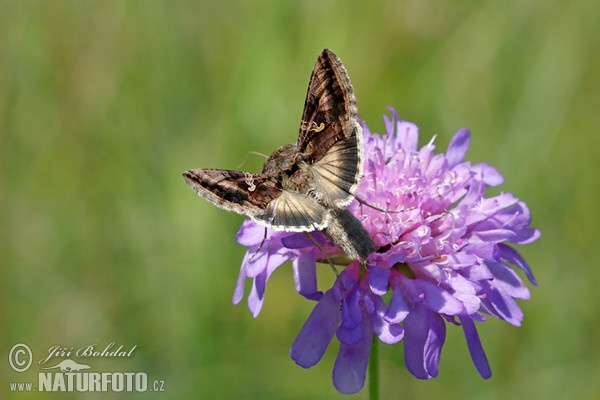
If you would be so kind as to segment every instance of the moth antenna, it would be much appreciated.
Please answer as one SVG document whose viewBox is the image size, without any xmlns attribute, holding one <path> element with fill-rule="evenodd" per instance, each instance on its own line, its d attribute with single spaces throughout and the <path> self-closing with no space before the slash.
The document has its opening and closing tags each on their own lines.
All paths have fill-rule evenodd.
<svg viewBox="0 0 600 400">
<path fill-rule="evenodd" d="M 269 157 L 259 152 L 251 151 L 247 153 L 244 159 L 241 164 L 237 166 L 237 168 L 241 168 L 247 162 L 250 155 L 255 155 L 260 156 L 266 159 Z"/>
</svg>

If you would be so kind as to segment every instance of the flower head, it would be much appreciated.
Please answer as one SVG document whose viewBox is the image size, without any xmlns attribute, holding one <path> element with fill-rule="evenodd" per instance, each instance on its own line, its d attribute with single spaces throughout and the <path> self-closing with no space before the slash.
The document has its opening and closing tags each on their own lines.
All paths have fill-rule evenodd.
<svg viewBox="0 0 600 400">
<path fill-rule="evenodd" d="M 353 393 L 363 388 L 372 335 L 387 343 L 404 342 L 405 363 L 412 374 L 421 379 L 436 377 L 441 350 L 444 343 L 447 322 L 462 327 L 473 362 L 481 375 L 486 379 L 491 373 L 474 321 L 483 321 L 488 314 L 518 326 L 524 317 L 515 299 L 529 299 L 529 292 L 513 268 L 521 269 L 532 284 L 537 284 L 527 263 L 508 243 L 525 244 L 535 241 L 540 235 L 539 230 L 530 228 L 530 214 L 526 205 L 509 193 L 485 198 L 485 187 L 499 185 L 504 180 L 496 169 L 486 164 L 472 164 L 463 160 L 470 141 L 470 132 L 462 128 L 454 135 L 445 154 L 435 154 L 433 141 L 419 149 L 417 126 L 401 120 L 392 109 L 392 118 L 385 116 L 386 134 L 372 134 L 364 123 L 365 162 L 362 180 L 355 194 L 362 202 L 355 201 L 349 207 L 379 247 L 363 266 L 357 261 L 350 262 L 335 280 L 334 286 L 323 294 L 316 289 L 316 261 L 334 258 L 341 251 L 321 233 L 312 233 L 317 245 L 303 234 L 272 231 L 246 221 L 238 234 L 238 241 L 249 248 L 243 263 L 234 298 L 236 303 L 242 299 L 244 278 L 255 280 L 248 302 L 251 310 L 256 317 L 263 302 L 266 281 L 272 272 L 285 261 L 292 260 L 297 292 L 318 302 L 292 346 L 290 355 L 300 366 L 309 367 L 319 362 L 334 334 L 341 345 L 333 371 L 334 384 L 341 393 Z"/>
</svg>

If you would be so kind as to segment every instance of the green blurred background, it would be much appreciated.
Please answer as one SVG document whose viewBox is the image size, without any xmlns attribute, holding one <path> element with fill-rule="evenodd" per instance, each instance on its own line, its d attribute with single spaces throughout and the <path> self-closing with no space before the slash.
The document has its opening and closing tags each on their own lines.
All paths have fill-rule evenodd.
<svg viewBox="0 0 600 400">
<path fill-rule="evenodd" d="M 305 371 L 288 358 L 289 347 L 314 304 L 295 294 L 290 266 L 279 269 L 268 284 L 265 306 L 257 319 L 252 318 L 244 303 L 234 307 L 230 301 L 244 250 L 234 239 L 242 217 L 222 211 L 196 196 L 181 179 L 182 170 L 203 167 L 237 168 L 250 150 L 267 153 L 296 138 L 309 75 L 319 51 L 331 47 L 345 63 L 355 88 L 360 113 L 374 131 L 381 132 L 388 104 L 420 127 L 422 145 L 437 133 L 437 149 L 442 152 L 456 129 L 467 125 L 473 133 L 469 160 L 494 164 L 506 178 L 501 190 L 514 193 L 529 205 L 542 239 L 520 249 L 535 271 L 541 287 L 532 287 L 532 300 L 520 303 L 526 315 L 521 329 L 493 319 L 478 327 L 494 374 L 490 380 L 481 379 L 472 364 L 460 329 L 450 327 L 437 379 L 419 382 L 404 369 L 402 346 L 380 346 L 382 398 L 503 399 L 596 399 L 600 390 L 600 271 L 597 253 L 600 99 L 600 8 L 596 1 L 385 1 L 368 3 L 363 1 L 114 1 L 0 1 L 0 169 L 1 197 L 0 398 L 97 398 L 96 394 L 10 394 L 7 382 L 37 380 L 37 366 L 20 375 L 9 368 L 6 357 L 12 344 L 23 342 L 33 348 L 35 364 L 51 346 L 80 347 L 88 344 L 138 346 L 131 358 L 90 360 L 95 371 L 142 371 L 164 382 L 165 393 L 110 393 L 102 398 L 304 399 L 367 398 L 366 390 L 349 397 L 336 392 L 330 380 L 337 345 L 331 347 L 319 365 Z M 263 159 L 251 156 L 243 169 L 259 171 Z M 323 289 L 331 282 L 330 272 L 322 274 Z"/>
</svg>

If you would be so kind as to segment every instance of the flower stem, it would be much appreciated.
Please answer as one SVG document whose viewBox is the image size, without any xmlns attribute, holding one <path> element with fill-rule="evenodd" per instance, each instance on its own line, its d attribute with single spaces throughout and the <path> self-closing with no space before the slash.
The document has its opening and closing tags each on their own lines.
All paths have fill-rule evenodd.
<svg viewBox="0 0 600 400">
<path fill-rule="evenodd" d="M 373 334 L 370 352 L 369 363 L 368 367 L 369 373 L 369 400 L 379 400 L 379 373 L 378 350 L 378 338 Z"/>
</svg>

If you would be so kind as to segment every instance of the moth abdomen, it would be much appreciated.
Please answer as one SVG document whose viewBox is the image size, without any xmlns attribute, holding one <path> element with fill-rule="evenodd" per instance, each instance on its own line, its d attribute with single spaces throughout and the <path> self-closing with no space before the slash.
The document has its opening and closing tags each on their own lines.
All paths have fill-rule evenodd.
<svg viewBox="0 0 600 400">
<path fill-rule="evenodd" d="M 352 258 L 365 262 L 369 255 L 377 250 L 377 246 L 361 223 L 346 207 L 342 208 L 333 208 L 329 210 L 330 214 L 329 222 L 327 226 L 323 231 L 326 235 L 332 239 L 334 243 L 343 249 L 346 254 Z"/>
</svg>

